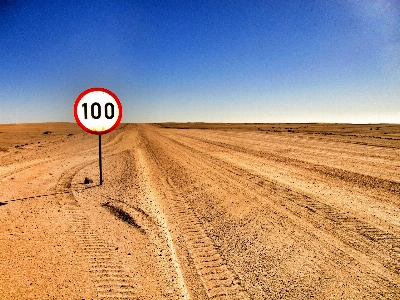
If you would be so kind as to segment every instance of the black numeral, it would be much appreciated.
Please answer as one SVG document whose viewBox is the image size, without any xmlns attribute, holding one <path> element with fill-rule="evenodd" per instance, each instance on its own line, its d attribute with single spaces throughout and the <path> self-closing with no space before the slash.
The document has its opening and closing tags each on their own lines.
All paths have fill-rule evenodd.
<svg viewBox="0 0 400 300">
<path fill-rule="evenodd" d="M 101 107 L 99 103 L 95 102 L 91 105 L 91 115 L 93 119 L 99 119 L 101 116 Z M 95 107 L 97 107 L 97 115 L 95 115 Z"/>
<path fill-rule="evenodd" d="M 99 103 L 95 102 L 91 104 L 91 117 L 94 119 L 99 119 L 101 116 L 101 106 Z M 112 103 L 106 103 L 105 108 L 105 117 L 108 119 L 113 119 L 115 114 L 114 111 L 114 104 Z M 83 103 L 82 106 L 84 109 L 84 118 L 86 119 L 88 118 L 87 103 Z"/>
<path fill-rule="evenodd" d="M 82 104 L 82 105 L 84 109 L 84 116 L 86 120 L 87 118 L 87 103 L 86 103 Z"/>
<path fill-rule="evenodd" d="M 114 105 L 111 103 L 107 103 L 105 106 L 105 115 L 107 119 L 113 119 L 114 117 Z M 108 114 L 109 112 L 108 113 L 108 108 L 109 106 L 111 111 L 110 115 Z"/>
</svg>

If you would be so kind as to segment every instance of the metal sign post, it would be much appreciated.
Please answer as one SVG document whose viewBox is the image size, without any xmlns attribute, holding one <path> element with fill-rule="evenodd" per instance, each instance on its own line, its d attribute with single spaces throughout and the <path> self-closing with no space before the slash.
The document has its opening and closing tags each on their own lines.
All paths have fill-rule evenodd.
<svg viewBox="0 0 400 300">
<path fill-rule="evenodd" d="M 100 177 L 100 184 L 101 186 L 103 181 L 102 178 L 102 159 L 101 144 L 101 135 L 99 135 L 99 161 Z"/>
</svg>

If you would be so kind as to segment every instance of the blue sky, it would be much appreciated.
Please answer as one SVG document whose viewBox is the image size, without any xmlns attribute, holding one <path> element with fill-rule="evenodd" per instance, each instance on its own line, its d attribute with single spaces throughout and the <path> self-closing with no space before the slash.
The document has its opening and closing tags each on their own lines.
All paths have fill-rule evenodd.
<svg viewBox="0 0 400 300">
<path fill-rule="evenodd" d="M 391 0 L 285 1 L 76 1 L 34 1 L 0 0 L 0 123 L 74 121 L 72 109 L 76 97 L 83 91 L 91 87 L 103 87 L 111 90 L 120 98 L 124 111 L 123 122 L 203 121 L 208 122 L 381 122 L 400 123 L 400 1 Z"/>
</svg>

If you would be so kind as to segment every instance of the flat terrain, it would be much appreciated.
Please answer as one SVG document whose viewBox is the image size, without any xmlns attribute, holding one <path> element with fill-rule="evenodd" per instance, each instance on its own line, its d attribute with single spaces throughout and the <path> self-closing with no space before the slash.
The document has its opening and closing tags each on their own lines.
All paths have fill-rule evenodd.
<svg viewBox="0 0 400 300">
<path fill-rule="evenodd" d="M 355 299 L 400 299 L 400 125 L 379 124 L 369 125 L 334 124 L 208 124 L 202 123 L 122 124 L 113 132 L 103 136 L 103 185 L 99 185 L 98 152 L 98 137 L 84 132 L 75 124 L 65 123 L 0 125 L 0 299 Z M 93 181 L 84 185 L 85 177 Z"/>
</svg>

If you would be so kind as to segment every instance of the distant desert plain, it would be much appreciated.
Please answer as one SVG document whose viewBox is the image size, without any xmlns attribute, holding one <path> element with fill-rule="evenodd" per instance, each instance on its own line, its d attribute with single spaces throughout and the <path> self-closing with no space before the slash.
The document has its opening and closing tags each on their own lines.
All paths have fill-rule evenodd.
<svg viewBox="0 0 400 300">
<path fill-rule="evenodd" d="M 388 124 L 227 124 L 189 123 L 121 124 L 112 132 L 102 136 L 103 185 L 99 185 L 98 137 L 85 132 L 74 123 L 0 124 L 0 299 L 317 299 L 400 299 L 400 125 Z"/>
</svg>

